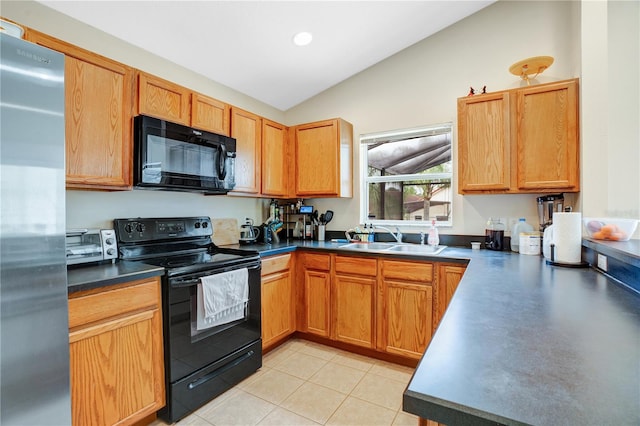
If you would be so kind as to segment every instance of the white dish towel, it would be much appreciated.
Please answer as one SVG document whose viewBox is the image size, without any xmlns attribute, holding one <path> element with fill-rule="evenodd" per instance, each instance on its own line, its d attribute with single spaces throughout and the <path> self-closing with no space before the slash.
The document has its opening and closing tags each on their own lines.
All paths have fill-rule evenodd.
<svg viewBox="0 0 640 426">
<path fill-rule="evenodd" d="M 244 318 L 249 293 L 248 282 L 248 269 L 244 268 L 222 273 L 201 277 L 198 286 L 198 312 L 198 330 L 224 324 Z"/>
</svg>

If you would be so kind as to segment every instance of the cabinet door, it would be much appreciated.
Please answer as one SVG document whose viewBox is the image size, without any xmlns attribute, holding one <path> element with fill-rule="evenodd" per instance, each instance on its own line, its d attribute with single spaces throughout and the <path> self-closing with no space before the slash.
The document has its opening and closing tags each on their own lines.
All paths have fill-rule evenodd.
<svg viewBox="0 0 640 426">
<path fill-rule="evenodd" d="M 436 312 L 434 324 L 434 332 L 443 316 L 451 300 L 467 267 L 458 265 L 438 264 L 437 277 L 437 281 L 438 293 L 436 305 Z"/>
<path fill-rule="evenodd" d="M 131 189 L 132 114 L 133 70 L 126 66 L 29 29 L 27 33 L 27 40 L 65 54 L 65 100 L 66 164 L 66 187 L 71 188 L 102 189 Z"/>
<path fill-rule="evenodd" d="M 528 87 L 517 91 L 516 115 L 517 119 L 517 187 L 524 190 L 547 189 L 563 189 L 575 191 L 579 189 L 578 111 L 577 104 L 577 79 L 559 83 Z"/>
<path fill-rule="evenodd" d="M 234 189 L 230 194 L 242 193 L 255 195 L 260 192 L 261 180 L 260 168 L 261 162 L 260 156 L 261 152 L 262 129 L 261 118 L 256 115 L 240 109 L 232 107 L 231 112 L 231 137 L 235 138 L 237 142 L 236 152 L 235 175 L 236 185 Z"/>
<path fill-rule="evenodd" d="M 149 115 L 172 122 L 189 126 L 190 124 L 190 91 L 183 87 L 173 83 L 139 71 L 138 76 L 138 114 Z"/>
<path fill-rule="evenodd" d="M 510 177 L 511 173 L 510 162 L 510 114 L 509 95 L 506 91 L 497 93 L 458 99 L 458 139 L 459 193 L 478 191 L 505 191 L 510 189 L 511 185 Z"/>
<path fill-rule="evenodd" d="M 285 126 L 265 119 L 263 119 L 262 128 L 262 155 L 261 168 L 262 176 L 261 183 L 262 187 L 261 191 L 262 195 L 277 197 L 287 197 L 287 169 L 286 165 L 287 151 L 287 130 Z"/>
<path fill-rule="evenodd" d="M 337 120 L 329 120 L 296 127 L 296 159 L 295 163 L 296 171 L 296 192 L 299 197 L 320 196 L 339 196 L 339 173 L 340 159 L 338 125 Z"/>
<path fill-rule="evenodd" d="M 432 337 L 433 323 L 433 288 L 431 284 L 402 281 L 391 279 L 382 279 L 382 302 L 385 314 L 382 326 L 382 344 L 380 348 L 386 352 L 392 353 L 416 359 L 420 359 Z"/>
<path fill-rule="evenodd" d="M 330 337 L 330 272 L 324 271 L 305 269 L 303 273 L 304 275 L 304 294 L 305 314 L 304 323 L 305 321 L 304 331 L 326 337 Z"/>
<path fill-rule="evenodd" d="M 332 339 L 369 348 L 375 348 L 375 309 L 376 279 L 374 278 L 339 274 L 334 277 L 334 286 L 333 297 L 334 301 L 333 318 L 334 325 Z"/>
<path fill-rule="evenodd" d="M 263 348 L 267 347 L 276 342 L 291 334 L 295 331 L 295 314 L 293 302 L 293 291 L 291 273 L 288 271 L 267 275 L 262 278 L 262 330 Z"/>
<path fill-rule="evenodd" d="M 72 425 L 97 425 L 132 424 L 154 413 L 164 405 L 164 370 L 160 284 L 158 278 L 128 283 L 103 290 L 89 290 L 84 294 L 73 294 L 69 301 L 70 377 L 71 381 Z"/>
<path fill-rule="evenodd" d="M 209 97 L 195 93 L 194 92 L 191 96 L 191 125 L 196 128 L 224 135 L 229 136 L 230 132 L 230 106 L 225 103 Z"/>
</svg>

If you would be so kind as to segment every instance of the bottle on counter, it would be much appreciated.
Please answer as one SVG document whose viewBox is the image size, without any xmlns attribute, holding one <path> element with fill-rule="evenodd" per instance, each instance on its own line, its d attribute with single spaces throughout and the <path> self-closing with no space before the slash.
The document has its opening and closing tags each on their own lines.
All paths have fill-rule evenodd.
<svg viewBox="0 0 640 426">
<path fill-rule="evenodd" d="M 485 248 L 490 250 L 494 250 L 501 251 L 504 249 L 504 237 L 505 225 L 497 218 L 490 218 L 487 224 L 485 231 Z"/>
<path fill-rule="evenodd" d="M 429 230 L 428 234 L 427 243 L 429 246 L 437 247 L 439 244 L 439 233 L 436 226 L 436 221 L 432 219 L 431 227 Z"/>
<path fill-rule="evenodd" d="M 511 232 L 511 241 L 510 245 L 513 252 L 520 252 L 519 248 L 520 234 L 522 233 L 533 232 L 533 227 L 527 223 L 525 218 L 519 218 L 519 220 L 514 226 Z"/>
</svg>

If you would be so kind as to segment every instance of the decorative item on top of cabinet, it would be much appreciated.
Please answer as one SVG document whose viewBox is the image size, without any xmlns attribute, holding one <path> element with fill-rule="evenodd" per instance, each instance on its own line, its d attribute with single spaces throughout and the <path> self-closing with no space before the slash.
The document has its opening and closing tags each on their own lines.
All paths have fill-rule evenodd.
<svg viewBox="0 0 640 426">
<path fill-rule="evenodd" d="M 458 98 L 458 144 L 459 190 L 460 194 L 485 193 L 514 193 L 579 192 L 578 101 L 577 97 L 578 79 L 563 81 L 462 98 Z"/>
<path fill-rule="evenodd" d="M 165 405 L 165 388 L 160 280 L 158 277 L 69 294 L 69 334 L 70 346 L 72 425 L 100 425 L 133 424 L 152 415 Z"/>
<path fill-rule="evenodd" d="M 295 190 L 296 196 L 301 198 L 316 197 L 353 197 L 353 171 L 352 167 L 353 147 L 353 125 L 343 120 L 338 118 L 334 119 L 299 125 L 294 127 L 295 139 Z"/>
<path fill-rule="evenodd" d="M 261 195 L 266 196 L 282 198 L 286 198 L 288 194 L 288 190 L 287 161 L 287 149 L 288 129 L 283 125 L 263 118 L 262 124 L 261 165 Z"/>
<path fill-rule="evenodd" d="M 296 330 L 295 309 L 295 296 L 293 282 L 293 254 L 288 254 L 272 256 L 262 259 L 261 275 L 262 279 L 262 290 L 261 295 L 262 305 L 262 341 L 263 349 L 269 348 L 282 341 Z"/>
<path fill-rule="evenodd" d="M 65 54 L 65 88 L 66 184 L 67 188 L 110 190 L 131 189 L 132 181 L 131 165 L 132 141 L 132 117 L 133 69 L 124 65 L 31 29 L 25 31 L 25 39 L 32 42 Z"/>
<path fill-rule="evenodd" d="M 236 150 L 235 177 L 236 185 L 233 191 L 229 192 L 228 195 L 246 195 L 255 196 L 259 195 L 261 188 L 261 169 L 262 118 L 250 112 L 235 107 L 231 107 L 231 137 L 236 139 Z"/>
<path fill-rule="evenodd" d="M 433 274 L 434 264 L 426 262 L 412 262 L 381 259 L 380 263 L 380 300 L 378 304 L 378 349 L 390 353 L 396 354 L 415 359 L 420 359 L 431 339 L 434 329 L 434 297 Z"/>
</svg>

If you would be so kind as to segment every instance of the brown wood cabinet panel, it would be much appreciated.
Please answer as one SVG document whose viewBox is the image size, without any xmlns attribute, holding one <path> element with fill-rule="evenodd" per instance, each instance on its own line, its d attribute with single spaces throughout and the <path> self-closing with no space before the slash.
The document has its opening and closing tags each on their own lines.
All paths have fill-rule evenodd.
<svg viewBox="0 0 640 426">
<path fill-rule="evenodd" d="M 330 289 L 331 277 L 329 272 L 309 269 L 305 269 L 303 273 L 304 287 L 304 296 L 305 314 L 303 330 L 310 333 L 325 337 L 330 337 L 330 302 L 331 298 L 330 293 Z"/>
<path fill-rule="evenodd" d="M 65 54 L 65 101 L 66 163 L 66 184 L 68 188 L 95 189 L 130 189 L 132 184 L 131 170 L 133 69 L 114 61 L 33 30 L 27 29 L 25 39 Z"/>
<path fill-rule="evenodd" d="M 106 288 L 101 292 L 82 292 L 72 294 L 69 303 L 69 315 L 76 327 L 70 328 L 70 363 L 71 379 L 72 425 L 99 425 L 132 424 L 154 413 L 164 405 L 165 399 L 160 280 L 155 278 L 133 282 L 127 287 Z M 98 312 L 92 315 L 94 306 Z"/>
<path fill-rule="evenodd" d="M 577 80 L 567 82 L 527 87 L 516 92 L 516 109 L 517 125 L 516 136 L 518 157 L 517 162 L 517 178 L 518 188 L 527 190 L 540 188 L 564 190 L 579 187 L 579 168 L 577 95 Z"/>
<path fill-rule="evenodd" d="M 511 187 L 510 178 L 510 118 L 509 95 L 506 91 L 497 93 L 458 99 L 458 142 L 459 186 L 461 192 L 482 189 L 507 190 Z"/>
<path fill-rule="evenodd" d="M 377 273 L 377 260 L 374 258 L 357 257 L 345 256 L 335 256 L 335 272 L 351 275 L 358 275 L 371 276 L 375 277 Z"/>
<path fill-rule="evenodd" d="M 409 262 L 403 261 L 381 260 L 381 266 L 382 276 L 385 278 L 421 282 L 432 282 L 433 278 L 433 264 L 424 262 Z"/>
<path fill-rule="evenodd" d="M 375 311 L 376 279 L 352 275 L 336 274 L 333 282 L 334 289 L 332 294 L 334 302 L 332 313 L 333 323 L 332 339 L 369 348 L 375 348 Z"/>
<path fill-rule="evenodd" d="M 230 135 L 230 105 L 218 100 L 196 93 L 191 93 L 191 126 L 200 129 L 228 136 Z"/>
<path fill-rule="evenodd" d="M 294 291 L 291 271 L 284 271 L 267 275 L 262 278 L 262 329 L 263 349 L 281 340 L 295 331 L 295 318 Z"/>
<path fill-rule="evenodd" d="M 456 264 L 449 264 L 439 263 L 437 269 L 438 296 L 436 302 L 436 308 L 434 324 L 434 332 L 443 316 L 459 284 L 467 267 Z"/>
<path fill-rule="evenodd" d="M 381 320 L 382 334 L 382 340 L 380 348 L 386 352 L 392 353 L 419 360 L 431 339 L 433 330 L 433 288 L 431 284 L 402 281 L 391 279 L 382 279 L 381 299 L 383 315 Z"/>
<path fill-rule="evenodd" d="M 578 79 L 538 85 L 458 99 L 458 144 L 459 192 L 463 194 L 474 193 L 504 193 L 579 192 L 579 166 Z"/>
<path fill-rule="evenodd" d="M 172 122 L 189 126 L 190 124 L 190 91 L 183 87 L 155 76 L 142 72 L 138 72 L 138 106 L 137 113 L 152 116 Z"/>
<path fill-rule="evenodd" d="M 287 178 L 288 169 L 287 164 L 287 139 L 288 131 L 285 126 L 263 118 L 262 123 L 261 173 L 262 171 L 261 190 L 262 195 L 282 198 L 287 197 L 288 193 Z"/>
<path fill-rule="evenodd" d="M 352 159 L 353 143 L 353 129 L 351 124 L 341 119 L 335 119 L 295 126 L 295 193 L 300 197 L 322 196 L 327 197 L 351 197 L 353 193 Z"/>
<path fill-rule="evenodd" d="M 292 254 L 284 254 L 280 255 L 272 256 L 262 259 L 261 264 L 261 275 L 264 276 L 283 271 L 288 271 L 291 269 L 292 261 Z"/>
<path fill-rule="evenodd" d="M 318 254 L 304 253 L 302 257 L 302 263 L 305 268 L 321 270 L 325 271 L 329 271 L 331 267 L 331 257 L 327 254 Z"/>
<path fill-rule="evenodd" d="M 237 142 L 236 153 L 237 153 L 235 166 L 236 184 L 235 189 L 228 194 L 232 195 L 243 194 L 258 195 L 261 189 L 261 174 L 260 170 L 261 164 L 262 118 L 256 115 L 232 106 L 231 111 L 231 137 L 235 138 Z"/>
</svg>

